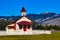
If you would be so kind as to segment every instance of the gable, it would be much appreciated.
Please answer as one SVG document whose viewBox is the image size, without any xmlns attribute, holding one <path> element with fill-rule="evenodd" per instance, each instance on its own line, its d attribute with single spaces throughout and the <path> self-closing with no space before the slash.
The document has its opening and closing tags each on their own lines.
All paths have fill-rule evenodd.
<svg viewBox="0 0 60 40">
<path fill-rule="evenodd" d="M 18 19 L 16 23 L 23 21 L 31 22 L 32 21 L 27 18 L 27 17 L 23 17 L 19 19 L 19 21 Z"/>
</svg>

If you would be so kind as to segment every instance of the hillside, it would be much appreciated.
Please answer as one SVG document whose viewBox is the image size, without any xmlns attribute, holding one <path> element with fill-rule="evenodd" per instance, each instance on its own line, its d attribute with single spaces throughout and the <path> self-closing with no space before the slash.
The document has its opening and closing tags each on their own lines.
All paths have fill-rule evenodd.
<svg viewBox="0 0 60 40">
<path fill-rule="evenodd" d="M 39 23 L 40 24 L 45 24 L 43 25 L 48 24 L 50 24 L 48 25 L 53 24 L 58 24 L 59 25 L 60 24 L 58 20 L 59 20 L 60 20 L 60 15 L 60 14 L 58 14 L 51 12 L 42 12 L 44 13 L 36 14 L 28 14 L 27 17 L 32 20 Z M 16 21 L 17 20 L 21 17 L 19 16 L 0 16 L 0 21 L 1 19 L 10 20 L 11 19 Z M 56 21 L 56 23 L 53 22 Z M 51 20 L 51 21 L 50 22 L 50 20 Z M 57 23 L 57 21 L 58 21 L 58 22 Z M 48 23 L 48 22 L 49 22 L 50 23 Z M 59 18 L 59 19 L 58 19 L 58 18 Z"/>
</svg>

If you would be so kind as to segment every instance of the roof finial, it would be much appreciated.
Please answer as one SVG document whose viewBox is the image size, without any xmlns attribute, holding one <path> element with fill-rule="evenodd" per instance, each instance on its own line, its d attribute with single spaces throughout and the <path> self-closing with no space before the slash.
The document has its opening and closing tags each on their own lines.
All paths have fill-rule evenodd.
<svg viewBox="0 0 60 40">
<path fill-rule="evenodd" d="M 21 12 L 26 12 L 25 8 L 23 6 Z"/>
</svg>

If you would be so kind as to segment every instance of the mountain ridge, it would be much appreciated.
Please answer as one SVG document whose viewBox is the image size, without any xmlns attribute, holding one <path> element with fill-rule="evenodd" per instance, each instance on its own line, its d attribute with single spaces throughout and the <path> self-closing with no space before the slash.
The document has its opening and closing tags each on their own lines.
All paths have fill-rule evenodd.
<svg viewBox="0 0 60 40">
<path fill-rule="evenodd" d="M 51 12 L 42 12 L 44 13 L 36 14 L 29 14 L 25 16 L 32 20 L 41 24 L 42 23 L 46 21 L 46 22 L 50 20 L 57 19 L 55 18 L 60 18 L 60 14 L 58 14 Z M 0 19 L 4 18 L 8 20 L 10 19 L 8 18 L 12 18 L 13 20 L 17 20 L 22 16 L 0 16 Z"/>
</svg>

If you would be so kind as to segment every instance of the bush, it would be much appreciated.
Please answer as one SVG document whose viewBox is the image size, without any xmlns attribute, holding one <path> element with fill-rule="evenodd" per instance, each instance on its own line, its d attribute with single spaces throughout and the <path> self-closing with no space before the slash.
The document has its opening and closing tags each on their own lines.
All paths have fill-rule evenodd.
<svg viewBox="0 0 60 40">
<path fill-rule="evenodd" d="M 56 25 L 52 26 L 54 25 L 47 26 L 49 25 L 44 26 L 40 25 L 39 24 L 36 28 L 36 29 L 41 30 L 49 30 L 53 29 L 56 30 L 60 30 L 60 27 Z"/>
</svg>

